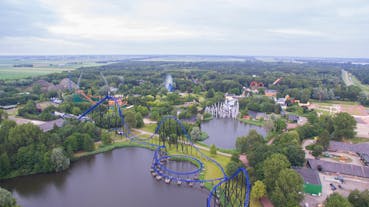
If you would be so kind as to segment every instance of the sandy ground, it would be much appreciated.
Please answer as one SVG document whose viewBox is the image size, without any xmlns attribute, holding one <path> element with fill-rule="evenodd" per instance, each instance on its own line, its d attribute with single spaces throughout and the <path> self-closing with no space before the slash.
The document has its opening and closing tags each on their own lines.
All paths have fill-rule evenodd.
<svg viewBox="0 0 369 207">
<path fill-rule="evenodd" d="M 20 124 L 33 123 L 33 124 L 38 126 L 43 124 L 47 122 L 36 120 L 32 120 L 18 117 L 12 116 L 7 117 L 10 119 L 8 120 L 12 120 L 15 121 L 18 125 Z"/>
<path fill-rule="evenodd" d="M 369 140 L 369 116 L 354 116 L 354 117 L 357 122 L 357 127 L 356 129 L 357 135 L 355 136 L 363 138 L 368 138 Z"/>
<path fill-rule="evenodd" d="M 157 122 L 158 121 L 153 121 L 147 118 L 144 118 L 143 120 L 145 125 L 146 124 L 156 124 Z"/>
</svg>

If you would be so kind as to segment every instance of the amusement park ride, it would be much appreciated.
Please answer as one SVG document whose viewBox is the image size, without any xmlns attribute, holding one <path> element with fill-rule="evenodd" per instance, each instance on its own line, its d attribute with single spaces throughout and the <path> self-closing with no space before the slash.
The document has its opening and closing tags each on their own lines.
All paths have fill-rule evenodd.
<svg viewBox="0 0 369 207">
<path fill-rule="evenodd" d="M 125 126 L 123 114 L 119 106 L 116 111 L 120 119 L 119 126 L 121 126 L 125 136 L 132 142 L 142 145 L 146 145 L 154 149 L 154 154 L 150 171 L 153 176 L 158 180 L 163 180 L 168 184 L 172 182 L 178 185 L 186 184 L 191 187 L 204 188 L 205 183 L 211 183 L 213 186 L 207 198 L 207 207 L 220 207 L 224 206 L 237 207 L 248 207 L 250 198 L 251 185 L 248 173 L 245 168 L 239 168 L 235 173 L 230 176 L 226 175 L 224 168 L 215 160 L 204 154 L 192 141 L 186 129 L 179 119 L 173 116 L 164 117 L 158 124 L 154 133 L 148 138 L 142 138 L 130 135 Z M 197 169 L 191 171 L 183 172 L 170 169 L 167 164 L 172 161 L 177 160 L 189 160 L 193 163 L 196 163 Z M 206 179 L 201 176 L 205 169 L 202 159 L 215 164 L 222 174 L 219 178 Z M 90 114 L 106 101 L 113 101 L 117 104 L 117 100 L 113 97 L 108 95 L 78 117 L 79 120 Z M 169 154 L 167 149 L 168 143 L 177 148 L 182 154 Z M 166 129 L 174 128 L 175 134 L 168 134 Z M 196 153 L 197 157 L 193 156 Z"/>
<path fill-rule="evenodd" d="M 97 103 L 96 102 L 102 98 L 101 96 L 93 96 L 91 90 L 90 92 L 86 94 L 84 90 L 80 89 L 80 83 L 83 73 L 81 72 L 77 82 L 77 89 L 75 90 L 75 94 L 82 97 L 83 99 L 88 101 L 89 102 L 93 105 Z M 121 107 L 125 107 L 129 105 L 128 104 L 127 99 L 128 101 L 128 96 L 119 95 L 115 95 L 114 97 L 117 101 L 117 102 Z M 100 74 L 105 83 L 106 86 L 109 94 L 111 93 L 109 84 L 108 83 L 104 75 L 100 72 Z M 109 100 L 108 103 L 108 105 L 112 107 L 114 104 L 115 106 L 115 101 L 111 100 Z"/>
<path fill-rule="evenodd" d="M 93 120 L 95 124 L 104 128 L 116 130 L 118 134 L 126 136 L 131 142 L 148 146 L 154 150 L 154 154 L 150 171 L 153 176 L 158 180 L 163 180 L 168 184 L 172 182 L 178 185 L 186 184 L 192 187 L 204 188 L 206 183 L 210 183 L 212 187 L 207 199 L 207 207 L 221 207 L 225 206 L 236 207 L 248 207 L 250 198 L 251 185 L 248 173 L 245 168 L 240 168 L 233 174 L 229 176 L 226 174 L 224 168 L 215 160 L 209 157 L 205 154 L 194 144 L 185 127 L 180 120 L 173 116 L 166 116 L 159 122 L 154 133 L 148 138 L 143 138 L 131 135 L 125 122 L 121 104 L 117 98 L 112 95 L 109 89 L 106 96 L 99 101 L 95 103 L 78 117 L 78 120 Z M 168 164 L 170 161 L 183 160 L 190 161 L 196 165 L 197 169 L 191 171 L 183 172 L 171 169 Z M 203 172 L 205 171 L 204 164 L 202 160 L 209 162 L 215 165 L 221 171 L 222 176 L 210 179 L 204 179 Z M 180 154 L 169 154 L 167 147 L 175 147 Z"/>
</svg>

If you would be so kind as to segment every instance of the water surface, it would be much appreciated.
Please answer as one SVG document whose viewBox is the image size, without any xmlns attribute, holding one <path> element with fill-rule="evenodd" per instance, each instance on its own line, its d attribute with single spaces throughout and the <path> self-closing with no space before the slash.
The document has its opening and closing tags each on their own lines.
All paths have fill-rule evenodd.
<svg viewBox="0 0 369 207">
<path fill-rule="evenodd" d="M 27 176 L 4 181 L 0 183 L 1 186 L 11 191 L 19 204 L 23 207 L 134 207 L 198 207 L 202 207 L 206 206 L 206 200 L 208 193 L 205 189 L 201 190 L 182 186 L 178 186 L 175 184 L 167 185 L 163 181 L 159 182 L 152 177 L 149 171 L 153 154 L 153 152 L 146 149 L 138 148 L 123 148 L 109 152 L 81 159 L 73 164 L 69 170 L 61 173 L 47 174 Z M 178 169 L 190 170 L 195 167 L 189 163 L 173 163 L 171 169 L 180 170 Z"/>
<path fill-rule="evenodd" d="M 201 128 L 204 131 L 209 135 L 208 139 L 203 142 L 209 145 L 214 144 L 218 147 L 225 149 L 234 149 L 237 137 L 249 135 L 250 130 L 254 129 L 260 134 L 265 137 L 267 135 L 267 131 L 262 127 L 246 124 L 234 119 L 230 119 L 226 118 L 225 119 L 217 118 L 212 119 L 212 120 L 202 123 Z"/>
</svg>

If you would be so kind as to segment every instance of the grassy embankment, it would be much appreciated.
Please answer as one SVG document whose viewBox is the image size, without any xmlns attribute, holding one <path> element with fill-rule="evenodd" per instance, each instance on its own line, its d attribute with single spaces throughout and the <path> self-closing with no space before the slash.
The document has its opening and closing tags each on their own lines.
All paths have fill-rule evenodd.
<svg viewBox="0 0 369 207">
<path fill-rule="evenodd" d="M 237 119 L 240 121 L 246 124 L 254 125 L 259 126 L 264 126 L 264 122 L 263 120 L 259 120 L 243 119 Z"/>
</svg>

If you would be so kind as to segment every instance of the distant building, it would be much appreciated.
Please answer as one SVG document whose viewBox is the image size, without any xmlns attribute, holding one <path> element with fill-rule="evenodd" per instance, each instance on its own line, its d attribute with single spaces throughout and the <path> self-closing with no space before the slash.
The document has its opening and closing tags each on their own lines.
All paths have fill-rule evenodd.
<svg viewBox="0 0 369 207">
<path fill-rule="evenodd" d="M 308 168 L 306 168 L 294 167 L 293 169 L 303 178 L 304 182 L 303 189 L 304 187 L 304 192 L 309 194 L 316 195 L 321 195 L 322 191 L 322 185 L 319 176 L 318 172 L 319 171 Z"/>
<path fill-rule="evenodd" d="M 275 98 L 277 97 L 277 91 L 276 90 L 272 90 L 269 89 L 265 90 L 265 96 Z"/>
<path fill-rule="evenodd" d="M 250 88 L 252 89 L 263 88 L 264 87 L 264 83 L 263 82 L 253 81 L 250 83 Z"/>
<path fill-rule="evenodd" d="M 287 99 L 285 98 L 278 98 L 276 102 L 278 103 L 276 104 L 279 104 L 284 111 L 287 107 L 287 104 L 286 103 Z"/>
</svg>

